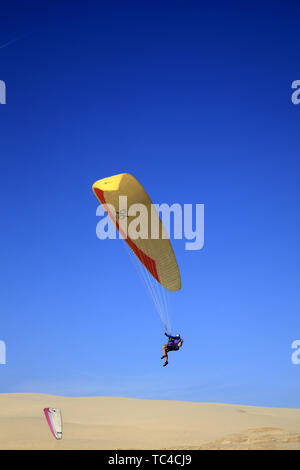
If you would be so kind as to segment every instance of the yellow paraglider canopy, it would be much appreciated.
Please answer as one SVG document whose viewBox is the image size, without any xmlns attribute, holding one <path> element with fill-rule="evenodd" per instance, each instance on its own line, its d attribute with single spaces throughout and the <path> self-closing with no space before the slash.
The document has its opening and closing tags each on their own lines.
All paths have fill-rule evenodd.
<svg viewBox="0 0 300 470">
<path fill-rule="evenodd" d="M 128 245 L 136 256 L 152 276 L 163 286 L 168 290 L 175 291 L 181 289 L 181 282 L 179 270 L 175 256 L 168 236 L 160 218 L 147 193 L 140 183 L 130 174 L 124 173 L 99 180 L 93 184 L 93 190 L 96 196 L 108 214 L 110 218 Z M 139 207 L 136 205 L 141 205 L 146 209 L 139 217 L 141 223 L 148 236 L 143 236 L 133 239 L 126 230 L 129 225 L 136 217 L 136 213 L 132 214 L 130 207 Z M 120 196 L 126 196 L 128 210 L 127 214 L 122 216 L 122 208 L 120 204 Z"/>
</svg>

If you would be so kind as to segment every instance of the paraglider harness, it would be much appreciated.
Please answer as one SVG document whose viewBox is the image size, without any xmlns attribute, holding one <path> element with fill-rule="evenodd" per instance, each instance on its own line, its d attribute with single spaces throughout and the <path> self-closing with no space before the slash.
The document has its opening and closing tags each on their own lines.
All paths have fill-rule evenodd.
<svg viewBox="0 0 300 470">
<path fill-rule="evenodd" d="M 169 339 L 169 340 L 166 346 L 166 352 L 179 350 L 181 347 L 183 343 L 183 340 L 179 337 L 176 336 L 174 337 L 165 333 L 165 334 Z M 175 340 L 179 340 L 178 342 Z"/>
</svg>

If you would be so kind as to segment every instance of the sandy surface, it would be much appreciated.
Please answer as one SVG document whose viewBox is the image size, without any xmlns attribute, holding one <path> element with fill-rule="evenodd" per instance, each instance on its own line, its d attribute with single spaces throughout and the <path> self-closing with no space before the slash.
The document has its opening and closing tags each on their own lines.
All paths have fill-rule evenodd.
<svg viewBox="0 0 300 470">
<path fill-rule="evenodd" d="M 69 398 L 38 394 L 0 394 L 0 449 L 189 449 L 193 450 L 202 449 L 300 449 L 300 409 L 282 409 L 220 404 L 100 397 Z M 61 407 L 63 418 L 63 439 L 57 442 L 51 434 L 43 413 L 43 407 Z"/>
</svg>

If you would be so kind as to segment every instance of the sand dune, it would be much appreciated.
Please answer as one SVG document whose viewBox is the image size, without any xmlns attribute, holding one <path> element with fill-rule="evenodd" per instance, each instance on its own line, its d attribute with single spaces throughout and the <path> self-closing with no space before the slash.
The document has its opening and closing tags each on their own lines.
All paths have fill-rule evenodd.
<svg viewBox="0 0 300 470">
<path fill-rule="evenodd" d="M 125 398 L 97 397 L 71 398 L 37 394 L 0 394 L 0 449 L 192 449 L 300 449 L 300 410 L 206 403 L 133 399 Z M 57 441 L 52 437 L 43 414 L 43 407 L 61 407 L 64 422 L 63 437 L 62 441 Z"/>
</svg>

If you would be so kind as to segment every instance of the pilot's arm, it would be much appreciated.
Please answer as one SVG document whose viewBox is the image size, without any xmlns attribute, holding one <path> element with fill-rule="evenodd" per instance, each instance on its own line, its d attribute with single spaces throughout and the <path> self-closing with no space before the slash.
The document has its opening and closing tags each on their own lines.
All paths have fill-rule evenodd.
<svg viewBox="0 0 300 470">
<path fill-rule="evenodd" d="M 179 339 L 180 338 L 181 340 L 180 336 L 174 336 L 168 335 L 166 332 L 165 335 L 170 339 L 174 339 L 172 340 Z"/>
</svg>

